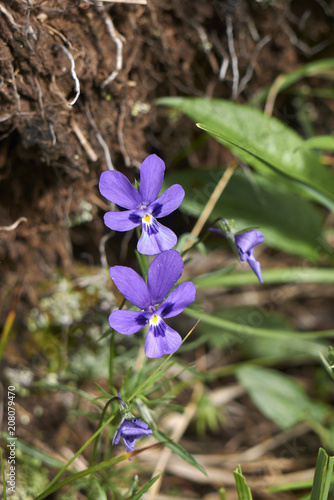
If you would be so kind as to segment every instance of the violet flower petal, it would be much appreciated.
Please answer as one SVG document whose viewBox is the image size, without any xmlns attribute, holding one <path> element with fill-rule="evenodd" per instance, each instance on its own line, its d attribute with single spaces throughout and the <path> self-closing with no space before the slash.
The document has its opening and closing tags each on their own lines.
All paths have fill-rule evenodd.
<svg viewBox="0 0 334 500">
<path fill-rule="evenodd" d="M 142 277 L 137 274 L 133 269 L 123 266 L 115 266 L 110 268 L 110 275 L 118 289 L 126 299 L 136 306 L 141 309 L 146 309 L 150 304 L 150 296 L 148 288 L 145 282 Z"/>
<path fill-rule="evenodd" d="M 178 208 L 182 202 L 185 195 L 185 192 L 181 185 L 175 184 L 170 187 L 158 198 L 148 207 L 148 211 L 156 218 L 159 218 L 167 216 Z"/>
<path fill-rule="evenodd" d="M 147 157 L 141 165 L 140 170 L 140 182 L 139 193 L 141 200 L 142 205 L 146 205 L 147 206 L 154 201 L 157 197 L 161 189 L 164 175 L 165 167 L 163 160 L 156 155 L 152 154 Z"/>
<path fill-rule="evenodd" d="M 196 294 L 196 287 L 192 282 L 188 281 L 181 284 L 174 290 L 160 306 L 155 313 L 163 318 L 168 318 L 173 317 L 179 314 L 189 305 L 194 302 Z"/>
<path fill-rule="evenodd" d="M 182 339 L 178 332 L 169 327 L 166 323 L 161 320 L 158 327 L 150 325 L 145 341 L 145 355 L 149 358 L 157 358 L 162 356 L 166 354 L 171 354 L 177 351 L 182 343 Z"/>
<path fill-rule="evenodd" d="M 139 208 L 141 204 L 141 199 L 137 190 L 133 187 L 128 179 L 121 173 L 117 171 L 106 171 L 101 174 L 99 184 L 99 188 L 102 195 L 110 201 L 126 209 L 132 209 Z"/>
<path fill-rule="evenodd" d="M 150 303 L 153 305 L 160 303 L 165 298 L 181 276 L 183 271 L 184 264 L 181 255 L 175 250 L 169 250 L 159 254 L 153 261 L 148 272 L 147 284 L 150 295 Z"/>
<path fill-rule="evenodd" d="M 139 439 L 143 436 L 152 434 L 154 432 L 150 429 L 149 429 L 147 424 L 139 419 L 134 418 L 133 420 L 124 419 L 116 433 L 113 439 L 113 444 L 118 444 L 122 435 L 127 452 L 133 452 L 135 444 L 135 440 Z"/>
<path fill-rule="evenodd" d="M 139 253 L 146 255 L 155 255 L 161 252 L 169 250 L 176 245 L 177 241 L 177 237 L 173 231 L 168 228 L 164 226 L 154 219 L 153 219 L 151 223 L 147 224 L 143 221 L 142 228 L 142 233 L 137 245 L 137 249 Z"/>
<path fill-rule="evenodd" d="M 255 259 L 253 255 L 251 255 L 247 260 L 248 263 L 253 271 L 257 277 L 260 283 L 263 283 L 263 279 L 262 276 L 260 263 L 257 261 Z"/>
<path fill-rule="evenodd" d="M 133 214 L 134 210 L 128 210 L 120 212 L 107 212 L 104 216 L 104 222 L 106 226 L 113 230 L 118 231 L 127 231 L 132 229 L 136 227 L 141 224 L 141 218 Z"/>
<path fill-rule="evenodd" d="M 118 445 L 120 441 L 121 435 L 122 426 L 120 426 L 117 430 L 115 434 L 114 435 L 112 442 L 112 444 L 117 445 Z"/>
<path fill-rule="evenodd" d="M 256 230 L 252 230 L 247 232 L 235 235 L 235 241 L 237 246 L 238 246 L 242 253 L 246 253 L 248 252 L 255 247 L 255 246 L 264 242 L 264 237 L 261 231 Z M 246 260 L 241 258 L 241 254 L 240 256 L 241 260 Z"/>
<path fill-rule="evenodd" d="M 116 310 L 110 314 L 109 319 L 109 323 L 111 327 L 118 332 L 125 335 L 130 335 L 136 333 L 148 323 L 148 321 L 143 313 L 140 311 Z"/>
<path fill-rule="evenodd" d="M 130 437 L 131 436 L 135 438 L 136 439 L 143 436 L 143 435 L 147 435 L 152 434 L 152 430 L 148 428 L 148 426 L 145 422 L 140 419 L 135 418 L 131 420 L 129 420 L 125 419 L 121 427 L 122 429 L 122 436 Z"/>
</svg>

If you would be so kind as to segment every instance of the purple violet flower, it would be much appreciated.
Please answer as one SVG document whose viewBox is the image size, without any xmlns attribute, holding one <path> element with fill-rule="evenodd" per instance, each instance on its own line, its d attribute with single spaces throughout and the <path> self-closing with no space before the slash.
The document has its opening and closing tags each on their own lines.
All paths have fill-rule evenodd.
<svg viewBox="0 0 334 500">
<path fill-rule="evenodd" d="M 149 429 L 147 424 L 138 418 L 134 418 L 130 420 L 125 418 L 121 422 L 113 438 L 113 444 L 118 445 L 122 436 L 127 452 L 133 452 L 135 444 L 135 440 L 139 439 L 143 436 L 152 434 L 154 432 L 150 429 Z M 128 459 L 131 460 L 131 458 Z"/>
<path fill-rule="evenodd" d="M 145 159 L 140 168 L 140 185 L 138 191 L 133 187 L 128 179 L 121 173 L 117 171 L 107 171 L 102 173 L 100 178 L 99 187 L 101 194 L 110 201 L 126 209 L 121 212 L 107 212 L 104 217 L 105 224 L 111 229 L 117 231 L 128 231 L 142 224 L 142 233 L 137 245 L 138 252 L 147 255 L 154 255 L 172 248 L 177 243 L 177 237 L 173 231 L 159 223 L 156 219 L 167 216 L 178 208 L 184 197 L 184 190 L 180 185 L 176 184 L 168 188 L 162 195 L 158 197 L 162 185 L 165 167 L 163 160 L 153 153 Z"/>
<path fill-rule="evenodd" d="M 255 260 L 254 253 L 254 247 L 264 242 L 264 237 L 261 231 L 255 230 L 251 230 L 237 235 L 235 235 L 235 241 L 240 259 L 242 261 L 247 261 L 253 271 L 261 283 L 263 283 L 263 279 L 262 277 L 260 263 Z"/>
<path fill-rule="evenodd" d="M 163 301 L 182 274 L 184 265 L 181 255 L 175 249 L 160 253 L 153 261 L 148 272 L 147 284 L 133 269 L 122 266 L 115 266 L 110 269 L 110 274 L 116 286 L 126 299 L 138 307 L 141 311 L 118 310 L 111 313 L 109 320 L 110 326 L 121 334 L 130 335 L 136 333 L 148 323 L 149 327 L 145 342 L 145 355 L 150 358 L 156 358 L 176 352 L 182 343 L 182 339 L 178 332 L 168 326 L 163 319 L 173 317 L 179 314 L 195 300 L 196 288 L 194 284 L 188 281 L 181 284 Z"/>
</svg>

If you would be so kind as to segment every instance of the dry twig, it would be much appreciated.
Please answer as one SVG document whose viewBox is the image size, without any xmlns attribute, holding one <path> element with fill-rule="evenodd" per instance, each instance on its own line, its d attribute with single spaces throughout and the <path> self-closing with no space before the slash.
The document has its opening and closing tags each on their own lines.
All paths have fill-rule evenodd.
<svg viewBox="0 0 334 500">
<path fill-rule="evenodd" d="M 71 127 L 83 148 L 87 154 L 87 155 L 92 162 L 96 162 L 98 160 L 98 156 L 97 155 L 88 141 L 85 137 L 82 131 L 76 121 L 72 118 L 71 123 Z"/>
</svg>

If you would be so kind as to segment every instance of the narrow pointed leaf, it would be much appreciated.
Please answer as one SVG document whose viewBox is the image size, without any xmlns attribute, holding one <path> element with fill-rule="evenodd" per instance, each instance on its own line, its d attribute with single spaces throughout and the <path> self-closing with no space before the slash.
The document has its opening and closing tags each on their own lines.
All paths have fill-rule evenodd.
<svg viewBox="0 0 334 500">
<path fill-rule="evenodd" d="M 182 446 L 175 442 L 171 440 L 169 436 L 165 434 L 161 431 L 154 432 L 154 436 L 167 447 L 172 450 L 175 454 L 185 461 L 191 465 L 195 467 L 205 475 L 207 476 L 206 472 L 202 465 L 197 462 L 194 457 L 185 450 Z"/>
<path fill-rule="evenodd" d="M 251 491 L 242 473 L 241 467 L 240 464 L 234 472 L 233 472 L 236 484 L 237 491 L 239 500 L 252 500 L 252 496 Z"/>
</svg>

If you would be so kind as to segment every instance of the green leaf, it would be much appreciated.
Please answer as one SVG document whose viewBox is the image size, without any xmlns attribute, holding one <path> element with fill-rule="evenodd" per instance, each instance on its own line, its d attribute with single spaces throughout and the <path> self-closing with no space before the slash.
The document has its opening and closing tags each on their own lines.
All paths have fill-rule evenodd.
<svg viewBox="0 0 334 500">
<path fill-rule="evenodd" d="M 143 494 L 147 492 L 152 485 L 157 481 L 160 475 L 157 475 L 154 477 L 143 486 L 145 487 L 142 488 L 135 494 L 130 497 L 130 500 L 136 500 L 140 499 L 143 495 Z"/>
<path fill-rule="evenodd" d="M 245 480 L 244 475 L 243 477 L 241 467 L 242 466 L 238 465 L 237 469 L 233 472 L 236 484 L 237 491 L 239 500 L 252 500 L 252 496 L 251 491 Z"/>
<path fill-rule="evenodd" d="M 311 500 L 327 500 L 333 471 L 334 457 L 329 457 L 324 449 L 320 448 L 319 450 L 317 462 L 313 481 L 313 485 L 311 495 Z"/>
<path fill-rule="evenodd" d="M 317 422 L 324 422 L 326 416 L 330 414 L 331 409 L 325 405 L 308 397 L 302 387 L 292 378 L 275 370 L 260 367 L 250 366 L 244 366 L 237 369 L 236 374 L 239 381 L 246 390 L 253 401 L 265 416 L 273 421 L 276 425 L 282 429 L 288 429 L 302 421 Z"/>
<path fill-rule="evenodd" d="M 273 84 L 273 85 L 262 90 L 252 99 L 252 104 L 257 105 L 267 98 L 273 86 L 276 86 L 276 94 L 282 91 L 306 77 L 318 76 L 327 77 L 331 79 L 333 78 L 334 58 L 329 58 L 310 62 L 289 73 L 280 75 Z"/>
<path fill-rule="evenodd" d="M 203 466 L 198 463 L 191 454 L 188 453 L 182 446 L 175 442 L 170 439 L 170 437 L 161 431 L 155 431 L 153 435 L 157 439 L 170 449 L 177 455 L 182 459 L 191 465 L 195 467 L 205 475 L 208 476 Z"/>
<path fill-rule="evenodd" d="M 266 115 L 261 111 L 253 107 L 218 99 L 165 97 L 157 100 L 157 104 L 173 107 L 186 114 L 196 122 L 200 122 L 199 127 L 205 130 L 227 147 L 239 158 L 263 173 L 278 178 L 283 182 L 290 181 L 334 212 L 334 177 L 329 169 L 321 164 L 319 156 L 313 152 L 302 148 L 304 141 L 295 131 L 275 118 Z"/>
<path fill-rule="evenodd" d="M 321 284 L 328 283 L 334 283 L 334 269 L 330 268 L 287 267 L 287 268 L 262 269 L 262 275 L 265 284 L 292 283 L 317 283 Z M 232 272 L 235 266 L 197 276 L 191 280 L 198 289 L 202 289 L 222 287 L 235 287 L 258 284 L 258 279 L 252 271 L 248 271 Z"/>
<path fill-rule="evenodd" d="M 250 226 L 258 226 L 265 236 L 265 244 L 287 252 L 309 258 L 313 260 L 319 257 L 315 251 L 322 239 L 322 231 L 323 217 L 313 205 L 296 194 L 291 192 L 286 186 L 274 184 L 267 179 L 257 174 L 253 175 L 254 187 L 242 172 L 235 172 L 225 189 L 223 195 L 218 201 L 210 216 L 211 223 L 219 217 L 234 219 L 236 232 Z M 167 186 L 179 182 L 184 188 L 186 193 L 181 207 L 182 211 L 196 217 L 200 215 L 221 175 L 221 169 L 201 170 L 192 171 L 183 171 L 167 176 L 166 181 Z"/>
<path fill-rule="evenodd" d="M 334 136 L 329 135 L 325 135 L 323 136 L 319 136 L 310 138 L 305 141 L 303 146 L 304 148 L 315 149 L 321 149 L 333 151 L 334 149 Z"/>
</svg>

